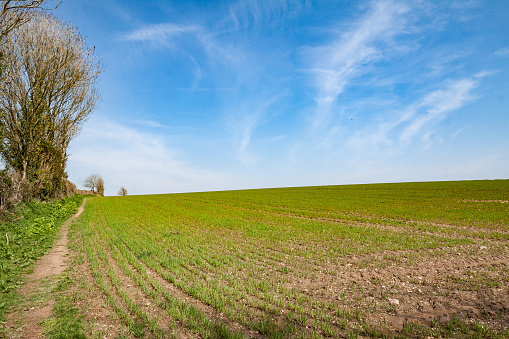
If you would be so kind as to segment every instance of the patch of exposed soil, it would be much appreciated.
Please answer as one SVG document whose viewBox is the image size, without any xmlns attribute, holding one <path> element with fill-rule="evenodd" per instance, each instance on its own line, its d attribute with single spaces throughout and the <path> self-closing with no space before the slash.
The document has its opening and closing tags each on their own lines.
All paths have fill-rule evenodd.
<svg viewBox="0 0 509 339">
<path fill-rule="evenodd" d="M 341 310 L 360 311 L 360 317 L 365 318 L 374 324 L 382 324 L 387 327 L 392 335 L 399 335 L 405 322 L 415 322 L 428 325 L 446 323 L 456 317 L 468 322 L 475 322 L 490 328 L 507 331 L 509 327 L 509 247 L 508 241 L 485 238 L 472 227 L 472 233 L 445 234 L 446 237 L 470 239 L 472 243 L 431 249 L 381 251 L 376 253 L 312 258 L 293 256 L 276 248 L 251 247 L 242 249 L 248 251 L 254 263 L 262 268 L 263 273 L 259 278 L 277 282 L 282 274 L 285 278 L 284 287 L 314 302 L 315 306 L 330 305 L 338 308 L 334 311 L 322 309 L 336 319 L 333 313 Z M 210 320 L 221 322 L 229 328 L 250 337 L 265 337 L 241 323 L 233 321 L 210 305 L 188 294 L 181 288 L 165 279 L 141 260 L 134 266 L 128 264 L 133 270 L 131 275 L 125 272 L 121 262 L 117 262 L 112 251 L 108 250 L 105 259 L 118 278 L 119 286 L 138 307 L 152 319 L 157 319 L 160 328 L 180 338 L 193 338 L 199 336 L 183 323 L 172 324 L 172 319 L 164 310 L 165 297 L 154 288 L 155 283 L 175 298 L 205 313 Z M 110 338 L 122 336 L 134 337 L 118 317 L 95 282 L 89 262 L 85 259 L 81 264 L 77 261 L 69 271 L 72 280 L 82 282 L 73 284 L 73 292 L 81 296 L 75 303 L 81 310 L 90 326 L 92 337 Z M 61 234 L 52 251 L 41 260 L 21 292 L 30 298 L 53 276 L 57 276 L 65 270 L 69 264 L 66 258 L 68 254 L 67 237 L 69 222 L 62 226 Z M 40 322 L 50 316 L 55 301 L 50 298 L 29 307 L 21 307 L 9 321 L 12 338 L 37 338 L 41 332 Z M 259 294 L 250 296 L 247 305 L 255 305 L 255 301 L 261 301 L 280 310 L 280 314 L 270 314 L 275 323 L 289 322 L 287 315 L 293 310 L 289 302 L 263 298 Z M 375 227 L 403 233 L 397 226 L 350 222 L 359 227 Z M 216 279 L 221 285 L 226 283 L 220 275 L 213 275 L 205 270 L 199 271 L 209 279 Z M 139 276 L 146 281 L 152 281 L 144 291 L 137 282 L 134 276 Z M 306 314 L 307 319 L 301 327 L 311 328 L 313 312 Z M 350 315 L 351 327 L 360 324 Z M 314 248 L 326 248 L 326 244 L 315 243 Z M 122 297 L 114 290 L 113 297 L 120 301 Z M 152 300 L 146 290 L 159 296 Z M 435 234 L 429 229 L 425 234 L 445 236 L 441 233 Z M 338 323 L 333 322 L 332 326 L 343 330 Z M 242 277 L 243 270 L 232 273 Z M 235 255 L 235 250 L 222 249 Z M 295 246 L 311 246 L 305 243 L 300 245 L 296 242 Z M 108 247 L 99 239 L 102 248 Z M 239 261 L 244 262 L 243 256 L 239 255 Z M 87 291 L 78 293 L 80 288 Z M 83 240 L 79 238 L 75 241 L 79 243 Z"/>
<path fill-rule="evenodd" d="M 449 228 L 452 232 L 435 232 L 431 229 L 424 231 L 418 228 L 414 231 L 396 226 L 350 222 L 352 226 L 385 229 L 400 233 L 418 234 L 471 240 L 470 244 L 415 250 L 393 250 L 361 255 L 343 256 L 315 260 L 295 256 L 288 260 L 288 253 L 282 252 L 277 248 L 258 248 L 248 255 L 257 258 L 257 264 L 265 269 L 269 281 L 276 281 L 281 274 L 276 257 L 278 257 L 290 267 L 307 266 L 296 270 L 312 272 L 311 277 L 304 277 L 298 272 L 286 274 L 290 280 L 285 287 L 303 294 L 318 303 L 335 304 L 340 308 L 351 310 L 360 310 L 362 317 L 366 317 L 370 322 L 384 324 L 397 335 L 405 322 L 415 322 L 428 325 L 444 324 L 457 317 L 468 323 L 473 322 L 489 328 L 504 331 L 509 330 L 509 245 L 507 241 L 490 238 L 492 233 L 508 233 L 500 229 L 488 230 L 482 228 L 458 226 L 434 223 L 415 223 Z M 273 317 L 281 322 L 287 321 L 284 314 L 290 312 L 289 308 Z M 175 296 L 189 303 L 188 295 L 182 294 Z M 315 243 L 312 248 L 326 248 L 326 244 Z M 275 257 L 266 252 L 275 252 Z M 206 311 L 207 307 L 199 307 Z"/>
<path fill-rule="evenodd" d="M 69 272 L 70 277 L 75 283 L 71 288 L 70 293 L 75 294 L 74 302 L 75 306 L 80 309 L 80 313 L 84 316 L 84 320 L 89 324 L 88 329 L 90 337 L 107 339 L 108 338 L 127 337 L 128 330 L 119 318 L 116 316 L 114 311 L 105 299 L 104 294 L 96 284 L 88 261 L 84 260 L 80 262 L 79 260 L 74 260 L 73 265 Z M 82 238 L 74 240 L 77 242 L 76 246 L 82 246 Z M 76 255 L 78 251 L 71 251 L 71 256 Z"/>
<path fill-rule="evenodd" d="M 403 327 L 404 322 L 417 322 L 423 324 L 446 323 L 454 317 L 504 331 L 509 330 L 509 264 L 507 260 L 509 248 L 497 242 L 486 245 L 474 244 L 451 248 L 417 251 L 413 253 L 396 253 L 400 251 L 389 251 L 351 258 L 344 267 L 330 267 L 327 273 L 320 273 L 310 279 L 300 279 L 286 285 L 323 302 L 338 302 L 348 308 L 361 309 L 372 322 L 389 324 L 389 328 L 398 331 Z M 398 261 L 389 262 L 398 257 Z"/>
<path fill-rule="evenodd" d="M 5 327 L 10 338 L 40 338 L 42 334 L 41 322 L 51 316 L 55 300 L 51 297 L 50 292 L 58 280 L 58 276 L 64 272 L 69 266 L 68 258 L 69 250 L 67 246 L 69 225 L 84 211 L 85 200 L 76 214 L 62 224 L 56 240 L 52 249 L 37 262 L 34 272 L 26 276 L 24 285 L 19 289 L 19 293 L 24 296 L 24 301 L 11 313 L 7 317 L 7 322 Z"/>
<path fill-rule="evenodd" d="M 174 284 L 166 280 L 156 272 L 141 261 L 138 262 L 144 269 L 148 276 L 160 285 L 164 289 L 170 292 L 171 296 L 189 305 L 198 309 L 208 316 L 211 321 L 217 321 L 223 323 L 231 330 L 238 333 L 241 333 L 247 337 L 252 338 L 260 337 L 256 332 L 257 331 L 250 330 L 241 324 L 230 319 L 225 315 L 204 302 L 190 295 Z M 134 296 L 135 292 L 128 292 L 130 296 Z M 117 269 L 117 274 L 123 275 L 124 274 Z M 179 333 L 179 337 L 185 338 L 183 334 Z"/>
</svg>

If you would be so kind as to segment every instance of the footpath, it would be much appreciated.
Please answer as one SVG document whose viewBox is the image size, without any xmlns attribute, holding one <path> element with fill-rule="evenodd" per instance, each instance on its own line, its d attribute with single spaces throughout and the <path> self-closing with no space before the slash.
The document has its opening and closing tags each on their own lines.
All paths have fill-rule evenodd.
<svg viewBox="0 0 509 339">
<path fill-rule="evenodd" d="M 19 293 L 22 297 L 19 303 L 7 317 L 7 322 L 5 326 L 8 338 L 42 338 L 42 328 L 41 323 L 52 315 L 53 308 L 56 302 L 52 293 L 60 280 L 63 273 L 69 266 L 68 232 L 70 224 L 81 215 L 84 210 L 85 199 L 75 215 L 74 215 L 62 224 L 52 249 L 37 262 L 34 272 L 25 277 L 25 284 L 19 289 Z"/>
</svg>

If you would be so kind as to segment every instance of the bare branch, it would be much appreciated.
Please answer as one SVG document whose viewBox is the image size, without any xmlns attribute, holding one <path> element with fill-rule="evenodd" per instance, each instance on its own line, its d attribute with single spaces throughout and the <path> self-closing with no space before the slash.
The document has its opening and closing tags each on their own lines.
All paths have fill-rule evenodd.
<svg viewBox="0 0 509 339">
<path fill-rule="evenodd" d="M 91 189 L 92 193 L 96 193 L 100 195 L 104 195 L 104 180 L 97 174 L 93 174 L 86 178 L 83 184 L 86 187 Z"/>
<path fill-rule="evenodd" d="M 52 10 L 57 8 L 60 4 L 59 2 L 52 8 L 44 8 L 43 5 L 47 0 L 30 0 L 32 1 L 24 0 L 1 0 L 0 13 L 0 41 L 4 39 L 6 35 L 10 33 L 14 29 L 18 27 L 29 20 L 29 11 L 37 9 L 46 10 Z"/>
</svg>

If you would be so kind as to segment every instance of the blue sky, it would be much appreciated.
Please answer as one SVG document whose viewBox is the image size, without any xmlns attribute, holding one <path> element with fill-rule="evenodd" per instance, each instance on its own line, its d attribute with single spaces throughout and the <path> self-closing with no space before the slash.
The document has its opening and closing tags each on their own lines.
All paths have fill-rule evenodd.
<svg viewBox="0 0 509 339">
<path fill-rule="evenodd" d="M 80 186 L 88 175 L 98 173 L 105 179 L 106 195 L 113 195 L 124 185 L 130 194 L 144 194 L 252 188 L 382 182 L 509 178 L 509 1 L 254 1 L 164 1 L 64 0 L 54 14 L 78 27 L 105 66 L 98 88 L 102 98 L 101 104 L 71 144 L 68 171 L 70 179 Z"/>
</svg>

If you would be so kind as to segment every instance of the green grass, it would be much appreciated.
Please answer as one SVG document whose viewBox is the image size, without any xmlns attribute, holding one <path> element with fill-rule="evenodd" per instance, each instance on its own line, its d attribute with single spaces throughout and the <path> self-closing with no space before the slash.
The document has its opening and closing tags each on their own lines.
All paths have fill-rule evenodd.
<svg viewBox="0 0 509 339">
<path fill-rule="evenodd" d="M 110 305 L 135 337 L 166 337 L 182 332 L 209 338 L 244 337 L 255 331 L 272 338 L 299 337 L 356 337 L 361 336 L 384 337 L 391 333 L 385 325 L 367 320 L 371 313 L 386 308 L 388 313 L 394 311 L 383 291 L 370 297 L 355 287 L 355 279 L 343 286 L 341 296 L 330 289 L 329 282 L 337 280 L 338 268 L 354 263 L 359 270 L 366 268 L 380 268 L 394 264 L 411 266 L 412 260 L 419 260 L 419 255 L 432 251 L 453 252 L 487 239 L 507 241 L 509 219 L 509 180 L 308 187 L 143 196 L 109 197 L 90 200 L 85 211 L 74 227 L 82 236 L 87 258 L 96 281 Z M 429 330 L 432 335 L 453 336 L 458 333 L 475 336 L 481 331 L 478 326 L 455 323 L 432 330 L 408 324 L 401 333 L 418 336 Z M 462 283 L 471 289 L 497 287 L 508 282 L 480 276 L 466 284 L 456 276 L 445 282 L 456 286 Z M 500 332 L 483 329 L 495 335 Z M 383 283 L 374 279 L 374 285 Z"/>
<path fill-rule="evenodd" d="M 402 333 L 404 338 L 412 337 L 417 338 L 435 337 L 440 338 L 467 338 L 475 339 L 488 338 L 492 339 L 505 338 L 509 337 L 509 331 L 499 332 L 478 324 L 476 321 L 468 323 L 461 319 L 452 317 L 444 326 L 438 326 L 434 325 L 430 327 L 417 324 L 413 322 L 406 322 L 403 327 Z"/>
<path fill-rule="evenodd" d="M 57 303 L 53 310 L 53 316 L 44 322 L 45 331 L 44 331 L 47 338 L 56 339 L 62 339 L 66 338 L 73 339 L 84 339 L 88 338 L 85 332 L 85 324 L 83 320 L 83 316 L 78 308 L 74 306 L 72 301 L 69 296 L 64 294 L 59 295 Z"/>
<path fill-rule="evenodd" d="M 33 263 L 51 248 L 56 234 L 62 222 L 76 212 L 83 198 L 79 196 L 73 197 L 51 203 L 34 202 L 22 204 L 18 206 L 15 217 L 9 222 L 5 222 L 0 225 L 0 321 L 5 321 L 5 314 L 16 298 L 16 291 L 22 282 L 23 274 L 27 272 L 33 267 Z"/>
</svg>

